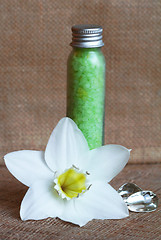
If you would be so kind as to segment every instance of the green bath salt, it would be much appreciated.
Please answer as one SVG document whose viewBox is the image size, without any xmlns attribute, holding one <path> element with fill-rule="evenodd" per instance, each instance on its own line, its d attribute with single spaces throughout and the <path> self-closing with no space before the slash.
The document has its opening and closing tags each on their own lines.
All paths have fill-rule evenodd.
<svg viewBox="0 0 161 240">
<path fill-rule="evenodd" d="M 93 46 L 90 45 L 92 41 L 91 40 L 89 44 L 89 35 L 96 35 L 96 32 L 100 38 L 100 30 L 102 35 L 102 28 L 97 26 L 93 27 L 93 25 L 80 25 L 72 28 L 73 33 L 76 27 L 77 31 L 76 34 L 78 39 L 76 40 L 74 39 L 72 43 L 73 49 L 68 59 L 67 74 L 67 116 L 73 119 L 83 133 L 88 143 L 90 149 L 94 148 L 99 147 L 103 144 L 104 132 L 104 110 L 105 88 L 105 60 L 101 50 L 101 47 L 103 44 L 102 40 L 93 41 Z M 87 38 L 87 42 L 83 41 L 82 44 L 82 37 Z M 79 41 L 78 35 L 81 34 L 81 39 Z M 81 28 L 81 33 L 79 32 Z"/>
</svg>

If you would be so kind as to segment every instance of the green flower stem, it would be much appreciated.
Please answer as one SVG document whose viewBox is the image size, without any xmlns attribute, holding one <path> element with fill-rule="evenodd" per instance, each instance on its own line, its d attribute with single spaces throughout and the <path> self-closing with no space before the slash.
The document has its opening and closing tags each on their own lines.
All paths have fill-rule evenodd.
<svg viewBox="0 0 161 240">
<path fill-rule="evenodd" d="M 100 147 L 103 143 L 104 119 L 104 109 L 105 87 L 105 60 L 100 48 L 74 48 L 69 57 L 68 62 L 68 72 L 67 95 L 67 116 L 73 119 L 83 133 L 88 143 L 90 149 Z"/>
</svg>

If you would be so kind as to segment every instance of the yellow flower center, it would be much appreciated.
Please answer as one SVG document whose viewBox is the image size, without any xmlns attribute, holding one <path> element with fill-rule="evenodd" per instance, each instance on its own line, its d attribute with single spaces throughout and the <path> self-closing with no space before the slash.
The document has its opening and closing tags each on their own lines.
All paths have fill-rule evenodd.
<svg viewBox="0 0 161 240">
<path fill-rule="evenodd" d="M 56 183 L 55 188 L 59 193 L 62 197 L 63 198 L 67 198 L 68 200 L 74 198 L 74 197 L 78 197 L 79 194 L 86 190 L 86 184 L 85 186 L 86 179 L 86 175 L 82 173 L 81 173 L 76 170 L 72 168 L 70 169 L 69 169 L 62 174 L 58 176 L 56 180 L 54 182 Z"/>
</svg>

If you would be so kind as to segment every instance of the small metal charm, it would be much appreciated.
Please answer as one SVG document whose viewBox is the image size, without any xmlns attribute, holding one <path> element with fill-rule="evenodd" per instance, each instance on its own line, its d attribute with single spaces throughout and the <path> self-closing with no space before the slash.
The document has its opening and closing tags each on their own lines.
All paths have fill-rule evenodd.
<svg viewBox="0 0 161 240">
<path fill-rule="evenodd" d="M 139 187 L 135 184 L 131 183 L 126 183 L 119 188 L 118 193 L 120 194 L 127 205 L 129 210 L 135 212 L 151 212 L 156 210 L 158 206 L 158 197 L 151 191 L 144 191 Z"/>
</svg>

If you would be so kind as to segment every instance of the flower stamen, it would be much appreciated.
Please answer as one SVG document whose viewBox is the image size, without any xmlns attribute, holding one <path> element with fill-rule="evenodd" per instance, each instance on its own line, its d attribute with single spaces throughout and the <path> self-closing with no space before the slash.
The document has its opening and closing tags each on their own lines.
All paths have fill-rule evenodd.
<svg viewBox="0 0 161 240">
<path fill-rule="evenodd" d="M 57 177 L 54 181 L 56 185 L 54 187 L 58 192 L 61 197 L 66 199 L 69 200 L 76 197 L 79 197 L 79 195 L 87 190 L 86 185 L 86 174 L 79 172 L 76 167 L 74 167 L 69 169 Z"/>
</svg>

